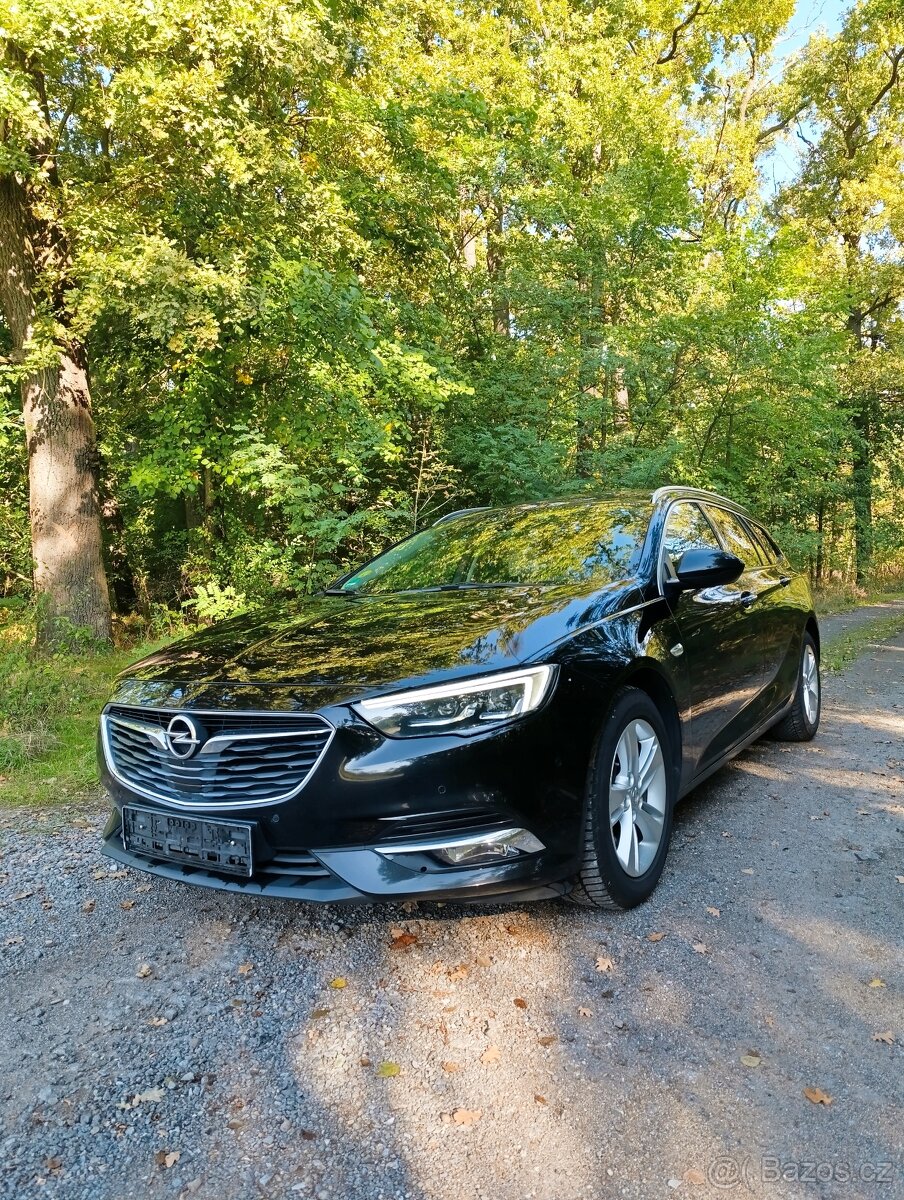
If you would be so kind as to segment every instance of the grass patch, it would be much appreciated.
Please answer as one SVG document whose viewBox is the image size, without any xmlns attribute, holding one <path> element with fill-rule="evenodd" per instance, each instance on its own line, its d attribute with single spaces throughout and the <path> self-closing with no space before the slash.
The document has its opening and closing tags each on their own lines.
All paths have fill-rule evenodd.
<svg viewBox="0 0 904 1200">
<path fill-rule="evenodd" d="M 899 613 L 892 616 L 879 618 L 828 640 L 822 647 L 821 666 L 833 673 L 841 672 L 854 662 L 870 645 L 886 640 L 904 630 L 904 613 Z M 881 599 L 891 599 L 895 597 L 886 596 Z"/>
<path fill-rule="evenodd" d="M 133 642 L 130 630 L 118 630 L 122 645 L 111 650 L 72 655 L 36 656 L 32 650 L 33 627 L 30 610 L 19 606 L 0 606 L 0 807 L 24 806 L 46 808 L 68 803 L 86 803 L 100 799 L 95 745 L 99 712 L 109 696 L 113 678 L 136 659 L 167 643 L 171 635 Z"/>
<path fill-rule="evenodd" d="M 845 584 L 813 589 L 814 606 L 817 616 L 835 615 L 851 611 L 864 606 L 885 602 L 904 599 L 904 591 L 881 591 L 857 588 L 852 585 Z"/>
</svg>

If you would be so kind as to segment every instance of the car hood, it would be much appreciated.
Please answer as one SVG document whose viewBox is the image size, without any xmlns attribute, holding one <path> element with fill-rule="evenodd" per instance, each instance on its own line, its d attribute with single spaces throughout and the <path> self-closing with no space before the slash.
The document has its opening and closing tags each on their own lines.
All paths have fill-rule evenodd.
<svg viewBox="0 0 904 1200">
<path fill-rule="evenodd" d="M 360 696 L 490 672 L 532 660 L 546 648 L 622 607 L 628 583 L 581 595 L 561 587 L 412 592 L 362 596 L 326 594 L 222 622 L 151 655 L 123 673 L 115 697 L 118 702 L 167 706 L 234 705 L 238 707 L 273 706 L 272 688 L 280 689 L 287 707 L 321 707 Z"/>
</svg>

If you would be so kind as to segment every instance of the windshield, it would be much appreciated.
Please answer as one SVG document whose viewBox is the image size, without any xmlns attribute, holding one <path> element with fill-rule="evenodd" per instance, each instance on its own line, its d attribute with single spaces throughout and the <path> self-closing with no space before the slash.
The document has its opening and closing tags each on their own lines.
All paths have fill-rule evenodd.
<svg viewBox="0 0 904 1200">
<path fill-rule="evenodd" d="M 426 529 L 396 546 L 346 579 L 336 590 L 346 593 L 373 594 L 432 588 L 454 588 L 568 584 L 602 586 L 629 576 L 636 568 L 650 513 L 613 502 L 570 502 L 557 505 L 480 512 Z"/>
</svg>

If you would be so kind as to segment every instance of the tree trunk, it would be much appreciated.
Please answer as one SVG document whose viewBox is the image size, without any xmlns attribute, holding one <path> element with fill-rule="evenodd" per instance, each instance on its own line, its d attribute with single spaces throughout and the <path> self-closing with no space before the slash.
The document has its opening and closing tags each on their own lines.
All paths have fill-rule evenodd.
<svg viewBox="0 0 904 1200">
<path fill-rule="evenodd" d="M 871 573 L 873 553 L 873 469 L 871 447 L 871 423 L 868 398 L 863 397 L 853 415 L 855 435 L 853 449 L 852 476 L 854 519 L 855 563 L 855 581 L 858 586 L 864 586 L 868 581 Z"/>
<path fill-rule="evenodd" d="M 505 277 L 503 208 L 500 202 L 491 209 L 493 214 L 487 230 L 487 272 L 490 280 L 492 292 L 493 330 L 496 335 L 509 337 L 511 333 L 511 315 Z"/>
<path fill-rule="evenodd" d="M 873 551 L 873 486 L 871 398 L 865 395 L 857 396 L 853 414 L 854 433 L 852 451 L 852 481 L 854 520 L 854 553 L 855 581 L 858 586 L 863 586 L 867 581 L 871 572 Z M 855 353 L 863 349 L 863 314 L 857 309 L 848 315 L 847 328 L 855 343 Z"/>
<path fill-rule="evenodd" d="M 23 375 L 21 388 L 29 464 L 30 508 L 35 591 L 39 606 L 38 643 L 51 646 L 66 639 L 72 628 L 86 631 L 94 639 L 109 640 L 111 635 L 109 596 L 103 562 L 94 429 L 85 352 L 76 340 L 54 332 L 52 346 L 42 351 L 41 365 Z M 12 338 L 14 360 L 26 365 L 37 323 L 36 261 L 59 255 L 63 245 L 60 232 L 34 218 L 26 185 L 14 175 L 0 176 L 0 308 Z M 64 313 L 54 304 L 49 305 L 56 330 L 63 328 Z"/>
</svg>

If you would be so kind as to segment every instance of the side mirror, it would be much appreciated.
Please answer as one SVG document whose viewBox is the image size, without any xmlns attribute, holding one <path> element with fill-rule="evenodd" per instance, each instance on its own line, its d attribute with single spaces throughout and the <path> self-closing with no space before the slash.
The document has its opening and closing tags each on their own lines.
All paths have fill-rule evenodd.
<svg viewBox="0 0 904 1200">
<path fill-rule="evenodd" d="M 681 590 L 694 590 L 721 586 L 735 581 L 745 569 L 745 564 L 734 555 L 726 551 L 710 548 L 688 549 L 681 557 L 676 568 L 677 581 Z"/>
</svg>

